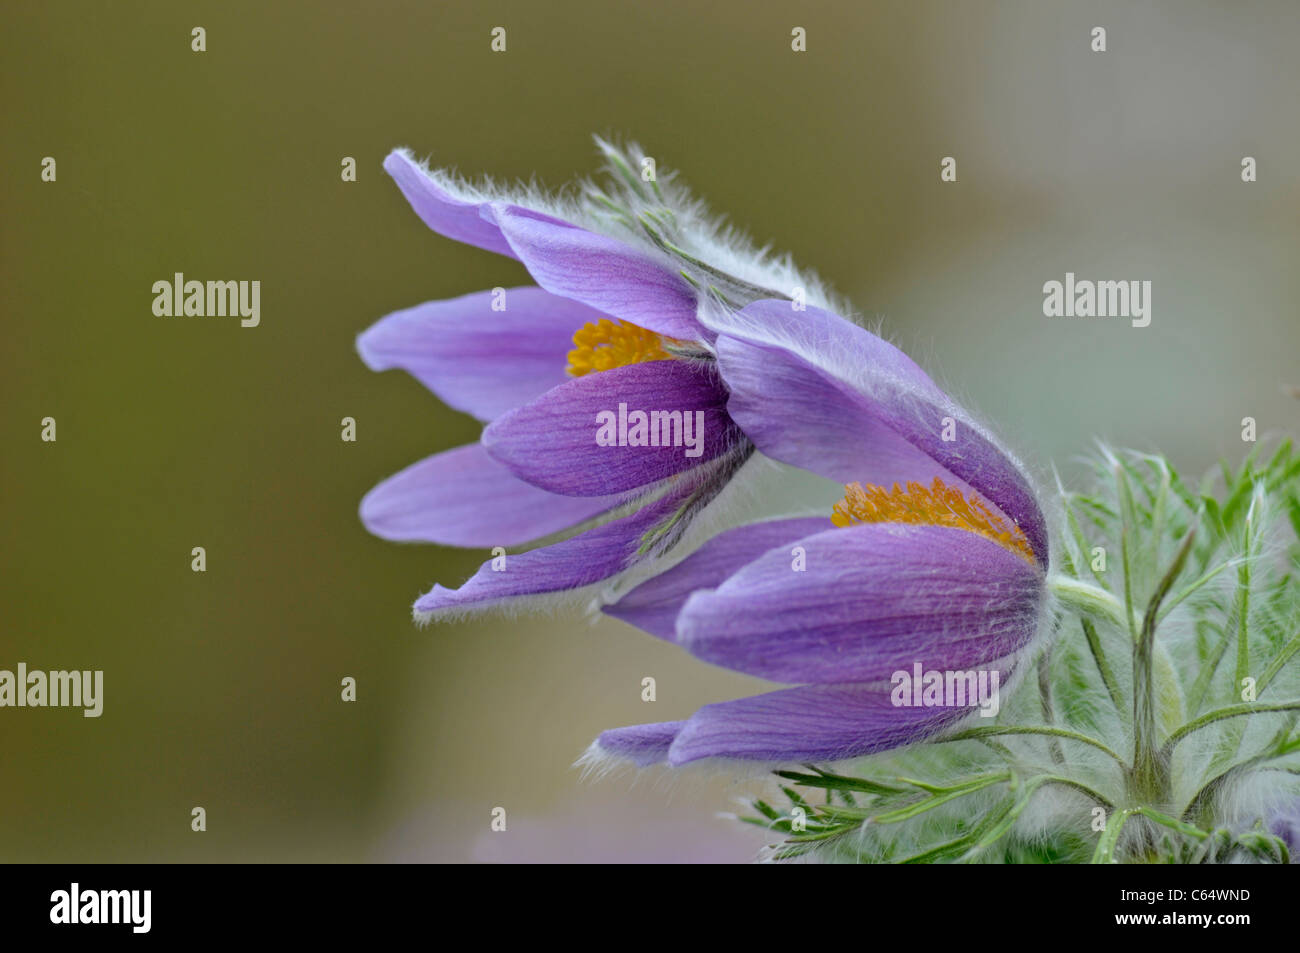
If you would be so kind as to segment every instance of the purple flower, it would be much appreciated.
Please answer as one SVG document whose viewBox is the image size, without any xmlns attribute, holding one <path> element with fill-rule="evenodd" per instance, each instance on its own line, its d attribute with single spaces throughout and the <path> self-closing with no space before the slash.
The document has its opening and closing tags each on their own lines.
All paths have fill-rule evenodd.
<svg viewBox="0 0 1300 953">
<path fill-rule="evenodd" d="M 368 530 L 387 539 L 484 548 L 516 546 L 560 535 L 560 541 L 508 557 L 505 566 L 492 559 L 456 591 L 438 585 L 414 604 L 417 619 L 594 585 L 674 546 L 698 511 L 711 502 L 750 455 L 753 448 L 726 412 L 727 392 L 717 368 L 713 334 L 697 317 L 702 298 L 738 304 L 773 294 L 753 279 L 789 277 L 756 254 L 729 259 L 735 247 L 722 244 L 670 180 L 636 177 L 626 156 L 601 142 L 619 183 L 607 193 L 588 183 L 585 201 L 564 203 L 535 191 L 511 196 L 492 186 L 474 186 L 417 164 L 406 151 L 393 152 L 383 164 L 421 219 L 441 235 L 518 259 L 538 285 L 486 291 L 394 312 L 359 336 L 358 351 L 371 369 L 404 368 L 449 405 L 486 423 L 480 442 L 430 456 L 380 483 L 361 502 L 361 517 Z M 727 263 L 730 272 L 705 263 L 706 258 Z"/>
<path fill-rule="evenodd" d="M 1293 799 L 1285 807 L 1275 811 L 1271 817 L 1268 826 L 1269 832 L 1278 837 L 1284 842 L 1290 855 L 1292 863 L 1300 862 L 1300 799 Z"/>
<path fill-rule="evenodd" d="M 900 351 L 856 325 L 815 307 L 796 313 L 788 302 L 759 301 L 716 323 L 718 366 L 730 391 L 728 411 L 762 453 L 846 484 L 846 493 L 829 518 L 780 519 L 724 531 L 672 568 L 635 588 L 604 611 L 673 642 L 712 664 L 797 687 L 703 707 L 687 720 L 604 731 L 586 758 L 678 765 L 709 757 L 771 762 L 836 760 L 880 751 L 923 739 L 972 714 L 979 677 L 997 690 L 1039 628 L 1046 600 L 1047 536 L 1043 513 L 1021 465 Z"/>
</svg>

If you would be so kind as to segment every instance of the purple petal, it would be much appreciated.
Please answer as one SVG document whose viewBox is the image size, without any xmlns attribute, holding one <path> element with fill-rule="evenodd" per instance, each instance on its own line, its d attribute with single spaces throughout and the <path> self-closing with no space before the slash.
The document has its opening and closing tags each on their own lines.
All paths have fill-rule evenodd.
<svg viewBox="0 0 1300 953">
<path fill-rule="evenodd" d="M 1042 565 L 1047 565 L 1047 526 L 1032 488 L 1015 461 L 997 445 L 906 356 L 876 336 L 831 313 L 814 308 L 792 313 L 788 302 L 761 301 L 741 311 L 751 328 L 727 330 L 717 339 L 718 367 L 731 393 L 727 411 L 759 449 L 768 456 L 842 482 L 869 482 L 886 486 L 911 480 L 927 484 L 936 476 L 965 493 L 972 489 L 1021 528 Z M 945 417 L 953 419 L 953 440 L 944 440 Z"/>
<path fill-rule="evenodd" d="M 582 302 L 607 314 L 673 338 L 689 340 L 700 338 L 702 330 L 696 319 L 696 297 L 692 288 L 679 274 L 620 241 L 517 206 L 498 204 L 483 211 L 496 225 L 539 285 L 556 294 Z"/>
<path fill-rule="evenodd" d="M 585 521 L 617 505 L 619 497 L 583 498 L 556 496 L 518 480 L 508 470 L 490 458 L 480 444 L 472 444 L 434 455 L 410 466 L 376 486 L 361 500 L 360 517 L 368 530 L 381 538 L 398 541 L 418 541 L 465 547 L 513 546 L 534 540 Z"/>
<path fill-rule="evenodd" d="M 632 589 L 616 603 L 602 608 L 604 612 L 669 641 L 676 641 L 676 617 L 689 596 L 698 589 L 711 589 L 722 584 L 729 576 L 775 547 L 788 554 L 791 542 L 825 529 L 829 524 L 829 518 L 803 518 L 770 521 L 745 525 L 718 534 L 678 564 Z"/>
<path fill-rule="evenodd" d="M 776 763 L 840 760 L 895 748 L 927 738 L 970 715 L 975 708 L 894 706 L 890 686 L 846 685 L 819 685 L 795 688 L 704 706 L 686 722 L 669 749 L 668 763 L 675 766 L 706 758 L 724 758 Z"/>
<path fill-rule="evenodd" d="M 499 298 L 491 291 L 478 292 L 454 299 L 431 302 L 387 315 L 359 336 L 356 347 L 371 370 L 402 369 L 412 374 L 447 404 L 487 422 L 571 379 L 566 372 L 568 350 L 573 349 L 573 334 L 586 323 L 599 320 L 604 316 L 581 304 L 555 296 L 539 288 L 528 286 L 505 290 Z M 504 310 L 493 310 L 494 301 L 504 305 Z"/>
<path fill-rule="evenodd" d="M 724 319 L 718 331 L 731 337 L 792 352 L 811 364 L 830 372 L 830 376 L 849 382 L 857 380 L 898 391 L 905 391 L 934 402 L 946 401 L 946 395 L 908 355 L 885 340 L 837 314 L 811 306 L 796 311 L 789 300 L 768 299 L 751 303 L 735 315 Z"/>
<path fill-rule="evenodd" d="M 895 423 L 896 430 L 908 441 L 946 467 L 948 471 L 1008 517 L 1024 534 L 1040 566 L 1049 565 L 1049 547 L 1046 521 L 1035 492 L 1016 462 L 975 426 L 960 416 L 956 408 L 916 404 L 910 416 L 902 416 Z M 942 418 L 945 410 L 958 421 L 954 440 L 946 441 L 943 436 Z"/>
<path fill-rule="evenodd" d="M 1023 647 L 1036 633 L 1044 592 L 1044 575 L 1018 555 L 974 532 L 939 526 L 880 523 L 830 529 L 798 541 L 805 551 L 805 572 L 794 571 L 787 548 L 774 549 L 745 566 L 715 590 L 694 593 L 678 617 L 677 641 L 699 658 L 730 669 L 788 684 L 880 681 L 919 662 L 928 669 L 964 670 L 1005 657 Z"/>
<path fill-rule="evenodd" d="M 425 171 L 406 150 L 395 150 L 384 160 L 384 168 L 394 180 L 416 213 L 434 231 L 448 238 L 515 258 L 517 257 L 497 226 L 484 218 L 479 212 L 484 203 L 455 197 L 434 178 L 438 174 Z"/>
<path fill-rule="evenodd" d="M 536 400 L 497 419 L 484 431 L 483 442 L 491 455 L 524 480 L 550 492 L 564 495 L 591 496 L 619 493 L 645 486 L 708 461 L 733 446 L 740 437 L 725 413 L 726 394 L 711 370 L 687 362 L 669 359 L 624 366 L 579 377 L 548 391 Z M 632 434 L 619 424 L 621 404 L 629 417 L 635 412 L 677 412 L 678 427 L 668 427 L 668 446 L 601 446 L 596 435 L 602 430 L 602 414 L 613 414 L 614 430 Z M 686 423 L 690 423 L 693 447 L 686 446 Z M 654 436 L 663 444 L 663 421 Z"/>
<path fill-rule="evenodd" d="M 609 757 L 630 760 L 641 768 L 665 761 L 670 747 L 685 722 L 678 721 L 662 723 L 638 725 L 604 731 L 598 738 L 594 746 L 597 754 Z"/>
<path fill-rule="evenodd" d="M 849 385 L 828 376 L 799 356 L 770 345 L 759 345 L 724 335 L 717 340 L 719 368 L 731 392 L 727 410 L 766 455 L 812 471 L 841 483 L 870 482 L 884 485 L 911 480 L 928 483 L 936 476 L 952 479 L 947 470 L 892 429 Z"/>
<path fill-rule="evenodd" d="M 1298 862 L 1297 854 L 1300 854 L 1300 799 L 1293 798 L 1281 809 L 1274 812 L 1269 821 L 1268 828 L 1271 833 L 1283 840 L 1292 856 L 1292 863 Z"/>
<path fill-rule="evenodd" d="M 601 525 L 554 544 L 506 557 L 503 569 L 494 568 L 495 559 L 487 562 L 456 591 L 438 585 L 416 602 L 414 608 L 417 617 L 426 619 L 434 613 L 484 608 L 527 597 L 578 589 L 609 579 L 628 568 L 636 560 L 643 535 L 673 514 L 693 488 L 688 482 L 630 515 Z"/>
</svg>

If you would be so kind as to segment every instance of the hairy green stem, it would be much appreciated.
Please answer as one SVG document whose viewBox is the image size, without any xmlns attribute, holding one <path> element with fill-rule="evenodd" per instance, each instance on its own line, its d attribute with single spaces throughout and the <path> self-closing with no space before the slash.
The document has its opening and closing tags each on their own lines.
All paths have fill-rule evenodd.
<svg viewBox="0 0 1300 953">
<path fill-rule="evenodd" d="M 1100 618 L 1121 628 L 1129 628 L 1124 605 L 1106 589 L 1060 574 L 1049 576 L 1046 584 L 1062 605 L 1079 615 Z"/>
<path fill-rule="evenodd" d="M 1119 754 L 1102 742 L 1083 734 L 1065 729 L 1040 726 L 993 725 L 968 729 L 934 739 L 936 743 L 978 739 L 989 736 L 1014 735 L 1037 735 L 1067 739 L 1088 745 L 1102 751 L 1124 767 L 1128 767 Z"/>
<path fill-rule="evenodd" d="M 1182 726 L 1171 735 L 1165 744 L 1164 750 L 1171 754 L 1175 746 L 1189 735 L 1218 721 L 1252 714 L 1300 710 L 1300 700 L 1281 703 L 1260 705 L 1251 703 L 1230 706 L 1207 713 Z"/>
<path fill-rule="evenodd" d="M 1168 760 L 1160 746 L 1157 736 L 1156 707 L 1156 680 L 1153 665 L 1156 647 L 1156 622 L 1161 604 L 1184 566 L 1197 532 L 1197 525 L 1193 524 L 1184 538 L 1171 564 L 1159 582 L 1146 610 L 1138 639 L 1133 649 L 1133 676 L 1134 690 L 1133 709 L 1134 743 L 1133 778 L 1135 789 L 1141 797 L 1163 803 L 1169 790 Z"/>
</svg>

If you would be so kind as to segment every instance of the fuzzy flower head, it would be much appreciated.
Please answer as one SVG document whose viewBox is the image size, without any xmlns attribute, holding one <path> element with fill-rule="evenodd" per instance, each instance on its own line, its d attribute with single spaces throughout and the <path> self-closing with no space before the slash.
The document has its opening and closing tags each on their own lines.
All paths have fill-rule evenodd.
<svg viewBox="0 0 1300 953">
<path fill-rule="evenodd" d="M 784 302 L 762 301 L 742 309 L 717 337 L 718 364 L 729 389 L 728 410 L 764 454 L 846 483 L 844 498 L 827 517 L 770 521 L 723 532 L 669 570 L 631 591 L 604 611 L 675 642 L 703 661 L 798 688 L 707 706 L 685 721 L 606 731 L 588 754 L 591 761 L 621 757 L 640 765 L 726 758 L 772 763 L 842 759 L 893 748 L 931 735 L 969 716 L 1008 680 L 1018 656 L 1041 630 L 1046 606 L 1048 556 L 1043 512 L 1021 466 L 901 352 L 856 325 L 818 308 L 793 313 Z"/>
<path fill-rule="evenodd" d="M 824 302 L 821 285 L 713 224 L 706 211 L 638 149 L 621 150 L 597 140 L 607 160 L 607 182 L 587 182 L 565 195 L 465 181 L 445 171 L 428 169 L 399 149 L 384 165 L 423 222 L 441 235 L 519 260 L 537 285 L 484 291 L 391 313 L 360 336 L 357 348 L 371 369 L 403 368 L 444 401 L 486 423 L 480 442 L 430 456 L 379 484 L 362 502 L 361 519 L 373 533 L 389 539 L 481 548 L 534 546 L 510 558 L 508 572 L 494 558 L 458 590 L 436 586 L 413 607 L 419 620 L 587 589 L 670 551 L 749 459 L 754 447 L 726 411 L 727 389 L 717 367 L 716 335 L 702 315 L 737 310 L 754 300 L 780 295 Z"/>
<path fill-rule="evenodd" d="M 1037 674 L 1017 682 L 990 723 L 941 732 L 925 742 L 871 755 L 839 775 L 813 765 L 780 772 L 783 780 L 839 798 L 841 805 L 812 806 L 789 787 L 798 818 L 758 801 L 754 821 L 785 837 L 771 848 L 775 858 L 815 854 L 845 859 L 905 862 L 1284 863 L 1295 856 L 1300 766 L 1300 587 L 1300 460 L 1288 440 L 1266 456 L 1257 447 L 1238 468 L 1227 464 L 1192 486 L 1160 455 L 1104 450 L 1096 459 L 1096 478 L 1079 491 L 1059 490 L 1064 519 L 1048 584 L 1052 637 L 1031 643 L 1019 667 Z"/>
</svg>

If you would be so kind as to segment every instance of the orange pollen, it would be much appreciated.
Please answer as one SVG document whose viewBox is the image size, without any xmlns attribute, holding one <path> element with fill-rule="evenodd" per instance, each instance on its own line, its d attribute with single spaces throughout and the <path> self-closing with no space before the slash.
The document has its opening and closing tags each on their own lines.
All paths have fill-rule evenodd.
<svg viewBox="0 0 1300 953">
<path fill-rule="evenodd" d="M 916 482 L 907 482 L 905 490 L 895 483 L 891 491 L 871 483 L 864 487 L 858 483 L 847 485 L 845 498 L 834 506 L 831 519 L 836 527 L 885 522 L 952 527 L 976 533 L 1019 555 L 1035 566 L 1035 556 L 1023 531 L 996 513 L 978 496 L 965 497 L 959 489 L 948 487 L 937 476 L 929 489 Z"/>
<path fill-rule="evenodd" d="M 664 349 L 664 342 L 673 340 L 630 323 L 601 318 L 598 322 L 585 323 L 573 336 L 575 347 L 568 354 L 567 374 L 576 377 L 643 362 L 671 359 L 672 355 Z"/>
</svg>

